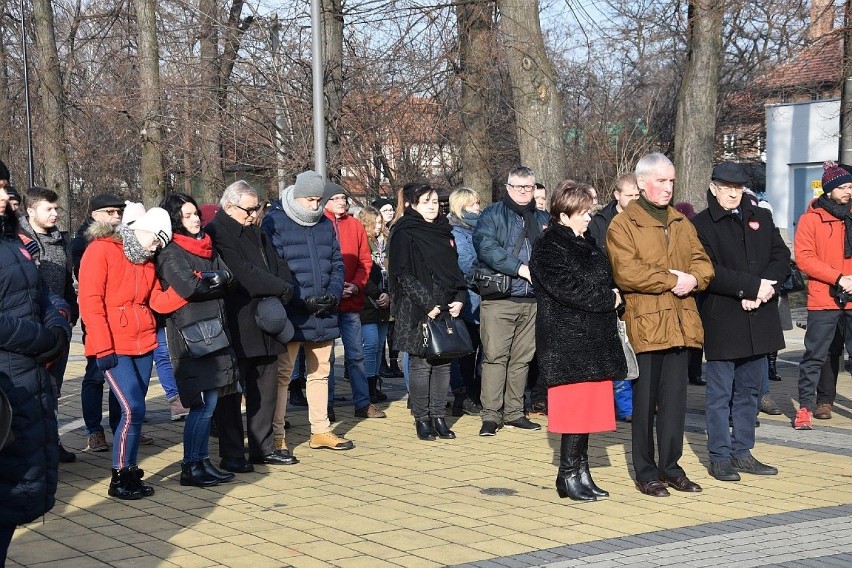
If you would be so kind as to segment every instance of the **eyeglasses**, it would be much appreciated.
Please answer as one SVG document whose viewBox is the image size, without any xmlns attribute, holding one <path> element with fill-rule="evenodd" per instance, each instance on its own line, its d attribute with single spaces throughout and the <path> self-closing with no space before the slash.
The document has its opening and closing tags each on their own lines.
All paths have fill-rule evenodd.
<svg viewBox="0 0 852 568">
<path fill-rule="evenodd" d="M 243 211 L 249 216 L 257 214 L 262 208 L 264 206 L 260 204 L 254 207 L 250 208 L 245 208 L 237 204 L 234 204 L 234 206 Z"/>
<path fill-rule="evenodd" d="M 515 185 L 506 183 L 506 186 L 522 193 L 526 193 L 531 192 L 535 189 L 535 185 Z"/>
<path fill-rule="evenodd" d="M 344 195 L 338 195 L 336 196 L 332 197 L 328 200 L 330 201 L 348 201 L 348 197 Z"/>
<path fill-rule="evenodd" d="M 111 209 L 99 209 L 94 211 L 94 212 L 103 213 L 110 216 L 119 216 L 123 213 L 121 209 L 109 208 Z"/>
<path fill-rule="evenodd" d="M 722 192 L 730 194 L 738 194 L 744 191 L 744 186 L 725 185 L 721 185 L 717 183 L 713 183 L 713 185 L 716 189 L 717 192 Z"/>
</svg>

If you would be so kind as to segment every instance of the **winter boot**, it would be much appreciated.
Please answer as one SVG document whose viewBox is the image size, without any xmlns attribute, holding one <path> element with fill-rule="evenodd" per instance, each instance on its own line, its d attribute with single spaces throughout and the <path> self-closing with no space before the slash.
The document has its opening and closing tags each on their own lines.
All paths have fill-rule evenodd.
<svg viewBox="0 0 852 568">
<path fill-rule="evenodd" d="M 783 380 L 777 371 L 777 352 L 772 352 L 768 354 L 768 368 L 769 380 L 774 381 L 779 381 Z"/>
<path fill-rule="evenodd" d="M 556 489 L 560 498 L 570 497 L 574 501 L 596 501 L 596 496 L 581 483 L 581 460 L 583 444 L 583 435 L 573 434 L 562 434 L 559 471 L 556 481 Z"/>
<path fill-rule="evenodd" d="M 154 489 L 153 487 L 142 482 L 142 479 L 144 475 L 144 470 L 140 469 L 135 465 L 128 468 L 132 473 L 135 478 L 143 497 L 148 497 L 154 494 Z"/>
<path fill-rule="evenodd" d="M 135 478 L 135 474 L 130 472 L 129 468 L 119 469 L 112 468 L 112 476 L 108 491 L 108 495 L 122 499 L 131 500 L 137 500 L 142 498 L 143 496 Z"/>
<path fill-rule="evenodd" d="M 370 402 L 374 404 L 385 401 L 389 398 L 382 392 L 379 387 L 380 378 L 377 376 L 372 377 L 368 377 L 368 386 L 369 392 Z"/>
<path fill-rule="evenodd" d="M 589 435 L 587 434 L 582 435 L 584 439 L 580 459 L 580 479 L 581 485 L 590 491 L 595 497 L 608 497 L 609 493 L 596 485 L 590 474 L 588 455 L 588 447 Z"/>
<path fill-rule="evenodd" d="M 181 462 L 180 486 L 189 486 L 206 487 L 218 485 L 219 480 L 211 475 L 205 468 L 202 461 L 195 462 Z"/>
</svg>

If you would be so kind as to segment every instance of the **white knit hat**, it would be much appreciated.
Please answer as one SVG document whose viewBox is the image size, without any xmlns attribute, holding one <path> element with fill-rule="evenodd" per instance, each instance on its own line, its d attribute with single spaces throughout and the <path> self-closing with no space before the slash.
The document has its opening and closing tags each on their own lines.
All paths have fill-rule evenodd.
<svg viewBox="0 0 852 568">
<path fill-rule="evenodd" d="M 134 202 L 127 200 L 125 203 L 124 211 L 122 217 L 121 223 L 125 225 L 129 225 L 141 217 L 146 212 L 143 204 L 138 202 Z"/>
<path fill-rule="evenodd" d="M 172 240 L 172 229 L 171 220 L 168 213 L 164 209 L 157 207 L 153 207 L 146 212 L 140 217 L 131 223 L 129 227 L 135 230 L 145 230 L 153 233 L 160 241 L 162 247 L 164 247 Z"/>
</svg>

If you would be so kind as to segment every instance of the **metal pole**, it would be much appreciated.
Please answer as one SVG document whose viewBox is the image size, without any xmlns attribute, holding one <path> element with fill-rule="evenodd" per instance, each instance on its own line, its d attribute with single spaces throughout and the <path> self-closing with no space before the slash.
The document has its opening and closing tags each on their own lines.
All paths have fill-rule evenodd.
<svg viewBox="0 0 852 568">
<path fill-rule="evenodd" d="M 322 33 L 321 10 L 321 0 L 311 0 L 312 46 L 313 109 L 313 127 L 314 139 L 315 171 L 326 179 L 326 140 L 324 107 Z"/>
<path fill-rule="evenodd" d="M 26 37 L 24 0 L 20 0 L 21 24 L 21 36 L 23 63 L 25 102 L 26 126 L 28 161 L 28 188 L 35 185 L 33 146 L 29 87 L 28 64 L 28 54 Z"/>
<path fill-rule="evenodd" d="M 842 64 L 843 81 L 841 88 L 841 103 L 839 149 L 838 156 L 840 162 L 844 164 L 852 164 L 852 31 L 848 28 L 852 20 L 852 0 L 846 0 L 844 10 L 844 21 L 843 42 L 844 50 Z"/>
</svg>

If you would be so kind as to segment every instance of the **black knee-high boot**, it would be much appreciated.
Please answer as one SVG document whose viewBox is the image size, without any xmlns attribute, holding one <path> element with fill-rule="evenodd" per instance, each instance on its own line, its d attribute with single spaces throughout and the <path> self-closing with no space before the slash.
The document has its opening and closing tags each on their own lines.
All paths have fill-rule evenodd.
<svg viewBox="0 0 852 568">
<path fill-rule="evenodd" d="M 609 493 L 597 486 L 591 476 L 589 466 L 588 454 L 589 434 L 583 435 L 582 450 L 580 460 L 580 481 L 582 485 L 597 497 L 608 497 Z"/>
<path fill-rule="evenodd" d="M 585 435 L 571 434 L 563 434 L 561 440 L 560 460 L 559 471 L 556 481 L 556 489 L 560 498 L 569 497 L 573 500 L 582 501 L 596 501 L 595 495 L 581 483 L 581 458 Z"/>
<path fill-rule="evenodd" d="M 782 380 L 780 376 L 777 371 L 777 351 L 768 354 L 768 369 L 769 379 L 773 381 L 780 381 Z"/>
</svg>

